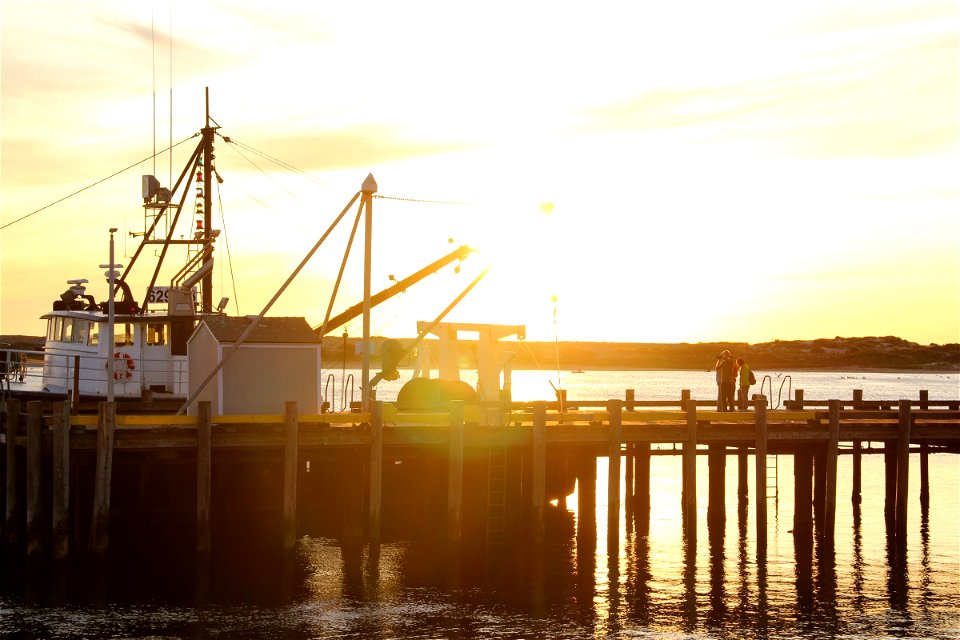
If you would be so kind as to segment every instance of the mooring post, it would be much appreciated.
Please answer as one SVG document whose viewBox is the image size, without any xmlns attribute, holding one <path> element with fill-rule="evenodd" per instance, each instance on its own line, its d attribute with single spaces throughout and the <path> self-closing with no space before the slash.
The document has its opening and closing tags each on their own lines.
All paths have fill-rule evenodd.
<svg viewBox="0 0 960 640">
<path fill-rule="evenodd" d="M 379 547 L 381 539 L 382 491 L 383 467 L 383 405 L 382 401 L 373 402 L 370 429 L 371 442 L 370 447 L 369 474 L 370 491 L 369 500 L 369 530 L 368 534 L 370 547 L 373 551 Z"/>
<path fill-rule="evenodd" d="M 211 496 L 212 464 L 212 428 L 211 424 L 212 406 L 211 401 L 199 401 L 197 405 L 197 478 L 196 547 L 197 560 L 202 563 L 210 560 L 211 550 Z"/>
<path fill-rule="evenodd" d="M 285 552 L 291 551 L 295 548 L 297 533 L 297 498 L 298 462 L 298 406 L 296 401 L 286 401 L 284 429 L 285 438 L 284 457 L 284 487 L 283 510 L 283 548 Z"/>
<path fill-rule="evenodd" d="M 20 399 L 11 398 L 7 400 L 6 440 L 5 509 L 5 515 L 4 524 L 7 543 L 13 547 L 20 542 L 20 531 L 16 521 L 19 503 L 17 453 L 16 440 L 20 427 Z"/>
<path fill-rule="evenodd" d="M 828 405 L 829 411 L 829 437 L 826 460 L 826 467 L 824 529 L 825 540 L 829 545 L 833 545 L 835 532 L 838 454 L 840 421 L 840 400 L 830 400 Z"/>
<path fill-rule="evenodd" d="M 635 407 L 635 389 L 627 389 L 625 395 L 625 410 L 630 412 L 634 411 Z"/>
<path fill-rule="evenodd" d="M 612 399 L 607 401 L 607 407 L 609 423 L 608 440 L 608 531 L 608 543 L 612 546 L 617 547 L 619 538 L 619 518 L 621 502 L 620 490 L 621 484 L 621 452 L 622 430 L 622 417 L 623 403 L 618 399 Z"/>
<path fill-rule="evenodd" d="M 448 497 L 447 520 L 447 540 L 451 545 L 458 546 L 462 539 L 462 531 L 464 451 L 464 401 L 452 401 L 450 405 L 450 418 L 448 460 Z"/>
<path fill-rule="evenodd" d="M 896 507 L 896 532 L 901 545 L 906 542 L 908 507 L 909 469 L 909 453 L 912 417 L 911 410 L 911 404 L 910 400 L 900 399 L 898 406 L 899 410 L 898 429 L 897 464 Z"/>
<path fill-rule="evenodd" d="M 762 395 L 755 395 L 754 399 L 755 413 L 755 440 L 756 504 L 757 550 L 759 556 L 766 549 L 767 539 L 767 501 L 766 488 L 767 484 L 766 469 L 767 445 L 767 398 Z"/>
<path fill-rule="evenodd" d="M 852 394 L 853 405 L 853 409 L 857 410 L 862 408 L 863 400 L 863 389 L 853 389 Z"/>
<path fill-rule="evenodd" d="M 102 555 L 108 551 L 109 539 L 110 500 L 112 473 L 112 457 L 114 442 L 114 433 L 116 422 L 116 402 L 100 402 L 98 406 L 98 426 L 93 515 L 91 524 L 90 543 L 90 551 L 95 554 Z"/>
<path fill-rule="evenodd" d="M 543 544 L 545 536 L 546 500 L 546 402 L 538 401 L 533 406 L 532 447 L 532 470 L 531 489 L 533 542 L 536 547 Z"/>
<path fill-rule="evenodd" d="M 927 506 L 930 502 L 929 485 L 929 448 L 927 442 L 925 441 L 920 444 L 920 499 L 921 505 Z M 928 390 L 920 390 L 920 397 L 919 410 L 929 410 L 929 395 Z"/>
<path fill-rule="evenodd" d="M 697 414 L 696 405 L 693 400 L 688 399 L 685 403 L 687 426 L 686 440 L 683 445 L 682 462 L 682 508 L 684 527 L 689 535 L 688 540 L 695 540 L 696 530 L 696 466 L 697 444 Z"/>
<path fill-rule="evenodd" d="M 794 400 L 791 408 L 795 410 L 802 411 L 804 404 L 804 390 L 802 389 L 795 390 Z"/>
<path fill-rule="evenodd" d="M 52 444 L 53 485 L 52 508 L 52 555 L 55 560 L 65 560 L 69 554 L 69 490 L 70 468 L 70 428 L 71 406 L 66 402 L 60 402 L 55 405 Z"/>
<path fill-rule="evenodd" d="M 27 441 L 26 516 L 26 556 L 31 557 L 36 557 L 42 554 L 42 533 L 41 529 L 42 513 L 42 468 L 43 464 L 42 435 L 43 424 L 42 405 L 41 401 L 29 401 L 27 405 Z"/>
</svg>

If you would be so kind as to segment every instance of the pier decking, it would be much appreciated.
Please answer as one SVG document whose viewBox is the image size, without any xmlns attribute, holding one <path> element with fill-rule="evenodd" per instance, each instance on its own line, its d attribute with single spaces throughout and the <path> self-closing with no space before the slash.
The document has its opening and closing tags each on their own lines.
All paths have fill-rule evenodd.
<svg viewBox="0 0 960 640">
<path fill-rule="evenodd" d="M 409 507 L 427 518 L 419 526 L 443 531 L 448 544 L 497 544 L 519 539 L 537 546 L 544 541 L 547 505 L 577 492 L 580 509 L 595 508 L 596 458 L 608 457 L 608 544 L 617 544 L 621 506 L 626 506 L 640 531 L 649 526 L 651 455 L 681 455 L 683 492 L 678 498 L 686 535 L 696 538 L 696 455 L 709 456 L 708 521 L 723 521 L 725 464 L 730 455 L 737 458 L 739 493 L 749 493 L 749 457 L 753 457 L 757 550 L 764 552 L 767 534 L 768 456 L 794 456 L 794 530 L 830 543 L 836 526 L 837 456 L 853 455 L 852 501 L 860 501 L 860 456 L 883 451 L 886 463 L 886 516 L 899 541 L 907 536 L 907 491 L 911 453 L 920 453 L 921 500 L 929 500 L 928 454 L 939 452 L 960 454 L 960 402 L 928 399 L 865 402 L 856 390 L 850 400 L 808 401 L 800 390 L 784 410 L 769 410 L 764 396 L 756 396 L 750 412 L 717 412 L 712 401 L 693 401 L 685 391 L 677 401 L 639 401 L 627 390 L 625 400 L 518 404 L 490 407 L 452 403 L 449 413 L 399 412 L 392 404 L 376 403 L 372 412 L 300 415 L 292 402 L 278 415 L 217 416 L 202 402 L 197 416 L 117 414 L 115 404 L 101 403 L 98 415 L 71 415 L 68 404 L 7 401 L 1 455 L 6 552 L 60 560 L 77 551 L 103 554 L 109 549 L 111 527 L 121 518 L 155 522 L 181 542 L 188 540 L 201 560 L 215 553 L 217 524 L 251 513 L 285 551 L 293 548 L 304 523 L 337 519 L 342 540 L 378 548 L 385 528 Z"/>
</svg>

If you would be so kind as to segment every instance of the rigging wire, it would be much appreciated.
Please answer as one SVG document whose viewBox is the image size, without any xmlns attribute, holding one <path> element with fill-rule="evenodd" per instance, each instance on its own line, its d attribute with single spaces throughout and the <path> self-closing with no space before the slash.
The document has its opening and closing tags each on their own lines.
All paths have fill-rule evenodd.
<svg viewBox="0 0 960 640">
<path fill-rule="evenodd" d="M 219 212 L 221 228 L 227 257 L 228 269 L 229 269 L 233 294 L 233 298 L 237 315 L 240 316 L 239 306 L 239 302 L 235 278 L 235 271 L 232 264 L 232 254 L 230 250 L 226 225 L 226 219 L 223 210 L 222 193 L 219 187 L 219 181 L 217 181 L 217 191 L 219 207 Z M 222 294 L 222 282 L 221 284 L 221 296 Z"/>
<path fill-rule="evenodd" d="M 472 203 L 462 201 L 447 201 L 424 199 L 405 197 L 385 196 L 387 195 L 374 194 L 373 198 L 388 200 L 423 203 L 432 204 L 457 205 L 468 205 Z"/>
<path fill-rule="evenodd" d="M 5 229 L 34 215 L 63 202 L 74 196 L 92 188 L 150 160 L 154 158 L 155 153 L 130 165 L 114 173 L 88 185 L 57 200 L 1 226 L 0 230 Z M 201 135 L 196 133 L 191 136 L 171 146 L 170 150 L 177 147 L 191 139 Z"/>
<path fill-rule="evenodd" d="M 248 151 L 287 170 L 307 178 L 324 186 L 333 187 L 331 183 L 305 171 L 293 165 L 239 141 L 234 138 L 226 136 L 221 136 L 228 144 L 235 145 Z"/>
<path fill-rule="evenodd" d="M 276 184 L 281 189 L 287 193 L 293 199 L 301 204 L 306 204 L 292 192 L 277 181 L 266 171 L 254 162 L 241 151 L 236 148 L 232 150 L 249 163 L 253 167 L 267 178 Z M 248 196 L 250 197 L 256 199 L 252 196 Z"/>
</svg>

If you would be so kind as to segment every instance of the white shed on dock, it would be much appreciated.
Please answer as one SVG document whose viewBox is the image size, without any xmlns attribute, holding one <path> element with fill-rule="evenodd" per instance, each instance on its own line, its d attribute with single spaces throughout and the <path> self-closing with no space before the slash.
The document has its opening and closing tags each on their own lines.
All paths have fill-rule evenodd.
<svg viewBox="0 0 960 640">
<path fill-rule="evenodd" d="M 297 401 L 300 414 L 319 414 L 321 410 L 321 340 L 303 317 L 264 317 L 246 337 L 238 349 L 195 399 L 211 401 L 213 415 L 262 414 L 284 414 L 286 401 Z M 231 317 L 222 315 L 204 317 L 188 341 L 189 386 L 191 396 L 229 352 L 255 317 Z M 196 413 L 196 402 L 190 406 L 190 413 Z"/>
</svg>

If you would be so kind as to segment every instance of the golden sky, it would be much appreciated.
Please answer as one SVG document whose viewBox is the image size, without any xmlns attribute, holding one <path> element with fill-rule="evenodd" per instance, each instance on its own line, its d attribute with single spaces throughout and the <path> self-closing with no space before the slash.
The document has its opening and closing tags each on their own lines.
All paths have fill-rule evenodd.
<svg viewBox="0 0 960 640">
<path fill-rule="evenodd" d="M 117 226 L 117 261 L 126 264 L 143 224 L 139 175 L 152 172 L 168 187 L 194 142 L 168 153 L 18 222 L 14 221 L 192 135 L 204 124 L 204 88 L 209 86 L 211 115 L 235 144 L 217 141 L 216 168 L 225 181 L 214 195 L 219 229 L 217 292 L 231 298 L 229 313 L 257 314 L 372 171 L 383 195 L 466 204 L 433 204 L 375 199 L 373 285 L 376 291 L 463 243 L 481 248 L 456 274 L 449 268 L 375 310 L 374 334 L 412 337 L 417 320 L 433 320 L 489 260 L 494 269 L 447 320 L 526 324 L 529 339 L 655 342 L 761 341 L 892 334 L 921 343 L 960 342 L 960 9 L 951 1 L 509 2 L 189 2 L 0 0 L 0 252 L 0 332 L 40 335 L 40 317 L 73 278 L 88 278 L 98 300 L 107 296 L 99 264 L 108 262 L 108 228 Z M 322 321 L 350 226 L 348 219 L 270 313 Z M 359 241 L 336 307 L 357 303 L 361 293 Z M 139 266 L 133 292 L 148 282 L 150 271 Z M 282 169 L 265 154 L 304 173 Z M 346 328 L 359 336 L 359 320 Z"/>
</svg>

